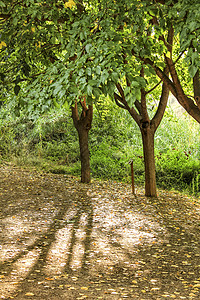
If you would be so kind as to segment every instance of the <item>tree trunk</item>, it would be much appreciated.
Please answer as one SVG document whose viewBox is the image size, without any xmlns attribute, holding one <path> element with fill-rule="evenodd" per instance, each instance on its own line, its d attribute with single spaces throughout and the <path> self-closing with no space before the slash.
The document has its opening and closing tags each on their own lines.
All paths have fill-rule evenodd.
<svg viewBox="0 0 200 300">
<path fill-rule="evenodd" d="M 156 170 L 155 166 L 154 149 L 154 137 L 155 131 L 150 126 L 146 128 L 141 128 L 142 137 L 143 145 L 144 162 L 145 166 L 145 196 L 152 197 L 157 197 L 156 186 Z"/>
<path fill-rule="evenodd" d="M 90 174 L 90 159 L 88 141 L 88 137 L 89 131 L 91 128 L 92 121 L 93 115 L 93 107 L 92 105 L 86 106 L 86 103 L 85 98 L 84 100 L 79 102 L 82 109 L 80 117 L 79 115 L 78 108 L 78 104 L 76 100 L 74 107 L 70 108 L 72 109 L 72 117 L 74 125 L 77 130 L 79 138 L 80 155 L 81 165 L 81 182 L 84 183 L 90 183 L 91 179 Z"/>
<path fill-rule="evenodd" d="M 81 182 L 84 183 L 90 183 L 91 178 L 90 177 L 90 159 L 88 143 L 88 130 L 83 127 L 77 129 L 79 138 L 80 156 L 81 164 Z"/>
</svg>

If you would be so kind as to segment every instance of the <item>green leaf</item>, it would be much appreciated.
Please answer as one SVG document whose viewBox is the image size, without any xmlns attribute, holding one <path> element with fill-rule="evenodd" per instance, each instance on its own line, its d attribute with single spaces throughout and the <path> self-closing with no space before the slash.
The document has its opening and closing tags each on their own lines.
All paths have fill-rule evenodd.
<svg viewBox="0 0 200 300">
<path fill-rule="evenodd" d="M 191 31 L 195 30 L 196 29 L 198 25 L 196 21 L 193 21 L 189 23 L 189 26 L 188 26 Z"/>
<path fill-rule="evenodd" d="M 92 92 L 93 90 L 92 86 L 88 85 L 87 86 L 87 92 L 88 96 L 92 96 Z"/>
<path fill-rule="evenodd" d="M 192 65 L 188 68 L 189 74 L 191 77 L 192 79 L 194 77 L 198 69 L 196 66 Z"/>
<path fill-rule="evenodd" d="M 57 83 L 55 90 L 54 89 L 53 93 L 55 97 L 58 93 L 59 92 L 61 91 L 62 87 L 62 85 L 58 84 Z"/>
<path fill-rule="evenodd" d="M 89 53 L 90 52 L 92 48 L 92 44 L 87 44 L 85 47 L 87 53 Z"/>
<path fill-rule="evenodd" d="M 15 16 L 13 19 L 13 25 L 16 26 L 18 22 L 18 20 Z"/>
<path fill-rule="evenodd" d="M 112 82 L 108 82 L 107 91 L 108 89 L 108 93 L 112 98 L 114 93 L 115 88 L 115 84 Z"/>
<path fill-rule="evenodd" d="M 138 88 L 140 86 L 139 82 L 135 81 L 132 81 L 131 83 L 131 87 L 136 88 Z"/>
<path fill-rule="evenodd" d="M 104 84 L 108 78 L 109 76 L 109 72 L 108 74 L 107 70 L 104 70 L 102 74 L 101 75 L 100 81 Z"/>
<path fill-rule="evenodd" d="M 196 59 L 197 61 L 199 56 L 197 52 L 193 52 L 191 56 L 192 61 L 192 65 L 194 65 L 194 61 L 195 63 Z"/>
<path fill-rule="evenodd" d="M 96 86 L 98 84 L 98 80 L 97 80 L 91 79 L 93 80 L 89 80 L 88 83 L 90 86 Z"/>
<path fill-rule="evenodd" d="M 84 34 L 81 30 L 80 35 L 80 40 L 82 40 L 86 37 L 84 37 Z"/>
<path fill-rule="evenodd" d="M 135 93 L 135 98 L 140 101 L 141 99 L 141 93 L 140 89 L 137 89 Z"/>
<path fill-rule="evenodd" d="M 84 72 L 83 68 L 82 70 L 81 68 L 78 73 L 78 74 L 80 77 L 83 76 Z"/>
<path fill-rule="evenodd" d="M 55 99 L 53 99 L 53 103 L 55 107 L 60 108 L 60 106 Z"/>
<path fill-rule="evenodd" d="M 6 7 L 5 2 L 4 4 L 1 0 L 0 3 L 1 8 L 2 7 Z"/>
<path fill-rule="evenodd" d="M 124 95 L 127 96 L 130 92 L 130 87 L 126 87 L 124 90 Z"/>
<path fill-rule="evenodd" d="M 117 83 L 119 79 L 118 74 L 117 72 L 113 72 L 111 75 L 112 80 L 116 83 Z"/>
<path fill-rule="evenodd" d="M 99 76 L 101 73 L 101 68 L 102 67 L 98 66 L 96 68 L 96 72 Z"/>
<path fill-rule="evenodd" d="M 93 91 L 94 96 L 97 98 L 99 98 L 99 97 L 102 93 L 100 89 L 98 88 L 94 88 Z"/>
<path fill-rule="evenodd" d="M 60 99 L 64 98 L 63 97 L 66 93 L 66 91 L 64 89 L 62 90 L 58 93 L 58 98 Z"/>
<path fill-rule="evenodd" d="M 86 74 L 90 76 L 91 76 L 92 72 L 91 68 L 89 67 L 87 67 L 86 70 Z"/>
</svg>

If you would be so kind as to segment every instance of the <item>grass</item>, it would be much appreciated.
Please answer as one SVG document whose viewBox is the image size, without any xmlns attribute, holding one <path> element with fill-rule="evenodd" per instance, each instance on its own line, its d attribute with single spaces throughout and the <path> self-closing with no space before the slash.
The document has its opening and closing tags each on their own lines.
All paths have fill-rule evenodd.
<svg viewBox="0 0 200 300">
<path fill-rule="evenodd" d="M 79 147 L 77 133 L 73 126 L 69 111 L 55 110 L 49 114 L 43 116 L 36 121 L 38 122 L 33 122 L 25 116 L 15 119 L 11 118 L 7 119 L 0 118 L 0 162 L 4 160 L 9 160 L 18 165 L 40 169 L 49 172 L 60 174 L 71 174 L 75 176 L 80 176 Z M 130 182 L 130 167 L 128 163 L 132 158 L 134 163 L 135 183 L 140 185 L 144 184 L 144 171 L 141 139 L 139 130 L 129 116 L 112 107 L 109 111 L 104 112 L 103 118 L 94 110 L 94 116 L 93 127 L 89 134 L 91 169 L 92 177 L 96 178 L 117 180 L 126 182 Z M 199 159 L 200 155 L 199 138 L 199 125 L 192 120 L 187 118 L 178 119 L 170 110 L 170 117 L 168 112 L 157 132 L 155 138 L 155 152 L 157 176 L 157 186 L 167 189 L 175 189 L 184 190 L 194 194 L 200 193 L 200 164 Z"/>
</svg>

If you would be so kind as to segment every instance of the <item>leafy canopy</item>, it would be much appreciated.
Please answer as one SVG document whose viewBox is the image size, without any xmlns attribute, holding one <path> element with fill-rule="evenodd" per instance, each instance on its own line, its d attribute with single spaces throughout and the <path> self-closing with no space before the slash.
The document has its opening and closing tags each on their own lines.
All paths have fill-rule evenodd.
<svg viewBox="0 0 200 300">
<path fill-rule="evenodd" d="M 187 62 L 189 75 L 193 78 L 199 68 L 199 29 L 199 1 L 160 0 L 150 1 L 145 0 L 93 1 L 58 1 L 26 0 L 21 3 L 15 1 L 0 1 L 2 12 L 0 16 L 1 36 L 4 58 L 14 53 L 16 66 L 18 65 L 16 76 L 31 78 L 28 92 L 27 101 L 33 101 L 33 99 L 40 99 L 45 96 L 53 99 L 57 98 L 72 105 L 75 99 L 86 96 L 88 103 L 98 98 L 102 93 L 113 97 L 118 81 L 122 84 L 127 101 L 132 106 L 135 101 L 140 99 L 142 87 L 150 89 L 160 80 L 156 77 L 156 70 L 163 70 L 167 63 L 167 57 L 177 62 L 182 56 Z M 167 39 L 168 30 L 172 27 L 175 33 L 174 43 L 176 47 L 171 58 L 169 49 L 170 45 Z M 143 67 L 145 72 L 145 78 L 141 78 L 140 73 Z M 1 72 L 5 74 L 5 69 L 3 64 Z M 23 86 L 19 81 L 17 85 Z M 38 72 L 39 76 L 33 76 Z"/>
</svg>

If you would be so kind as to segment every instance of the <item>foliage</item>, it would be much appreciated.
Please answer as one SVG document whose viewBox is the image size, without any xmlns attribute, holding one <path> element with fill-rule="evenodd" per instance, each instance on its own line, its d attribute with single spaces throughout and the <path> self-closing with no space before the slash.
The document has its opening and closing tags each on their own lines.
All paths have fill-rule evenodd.
<svg viewBox="0 0 200 300">
<path fill-rule="evenodd" d="M 13 151 L 14 134 L 13 130 L 14 132 L 13 128 L 8 125 L 9 126 L 2 126 L 2 123 L 0 126 L 0 157 L 5 158 L 6 158 L 10 157 Z"/>
<path fill-rule="evenodd" d="M 157 167 L 158 171 L 157 174 L 158 184 L 166 188 L 174 187 L 176 188 L 187 189 L 188 187 L 192 187 L 193 181 L 199 173 L 200 167 L 200 161 L 196 157 L 192 157 L 191 151 L 185 152 L 187 151 L 180 150 L 173 148 L 173 149 L 159 155 L 157 159 Z"/>
<path fill-rule="evenodd" d="M 152 115 L 158 116 L 156 110 L 152 110 L 152 96 L 155 86 L 160 91 L 158 76 L 168 86 L 179 101 L 199 121 L 199 110 L 193 100 L 193 96 L 187 97 L 183 90 L 191 92 L 191 80 L 196 76 L 199 66 L 199 4 L 197 0 L 193 1 L 191 11 L 191 1 L 158 1 L 137 0 L 115 1 L 60 1 L 50 0 L 49 2 L 28 0 L 22 3 L 4 0 L 0 2 L 2 10 L 0 23 L 1 29 L 0 55 L 2 59 L 1 70 L 1 81 L 4 99 L 10 92 L 8 86 L 10 82 L 16 96 L 13 103 L 14 110 L 19 111 L 20 107 L 25 107 L 26 114 L 35 122 L 41 112 L 45 113 L 53 106 L 69 108 L 78 99 L 86 98 L 88 104 L 95 102 L 97 109 L 99 101 L 108 101 L 101 95 L 108 96 L 130 112 L 140 127 L 144 117 L 149 121 L 145 105 Z M 58 147 L 57 139 L 52 146 L 46 135 L 37 137 L 37 146 L 34 150 L 54 161 L 61 150 L 60 159 L 64 154 L 64 146 L 67 139 L 66 136 Z M 105 141 L 102 136 L 93 138 L 91 154 L 95 149 L 95 144 L 101 142 L 108 147 L 117 130 L 108 133 Z M 141 101 L 142 90 L 150 94 L 145 103 Z M 110 114 L 104 110 L 105 115 L 103 117 L 109 125 L 107 118 Z M 166 73 L 166 65 L 170 72 L 172 79 Z M 100 161 L 96 160 L 95 166 L 99 167 Z M 121 132 L 119 136 L 125 137 L 125 133 Z M 160 104 L 157 97 L 156 105 Z M 108 160 L 107 166 L 112 165 Z M 111 171 L 108 167 L 107 175 Z M 174 31 L 176 36 L 173 41 Z M 176 78 L 181 78 L 181 83 Z M 102 156 L 101 150 L 98 155 Z M 112 148 L 114 153 L 116 148 Z"/>
<path fill-rule="evenodd" d="M 11 160 L 26 166 L 33 166 L 54 173 L 59 173 L 70 174 L 79 176 L 80 170 L 78 143 L 77 133 L 74 128 L 70 116 L 70 111 L 59 109 L 55 109 L 34 122 L 24 116 L 14 119 L 7 113 L 7 118 L 5 112 L 2 116 L 0 129 L 1 133 L 1 159 Z M 128 162 L 133 159 L 134 166 L 135 180 L 137 184 L 144 185 L 144 163 L 139 129 L 128 114 L 124 110 L 119 110 L 109 100 L 105 108 L 99 107 L 94 109 L 94 119 L 89 140 L 90 148 L 92 174 L 94 178 L 122 180 L 126 182 L 130 183 L 130 166 Z M 175 115 L 172 109 L 169 107 L 166 112 L 165 117 L 156 135 L 155 140 L 156 165 L 158 186 L 170 189 L 171 188 L 186 190 L 195 193 L 199 192 L 199 177 L 200 164 L 199 166 L 200 154 L 199 127 L 193 120 Z"/>
</svg>

